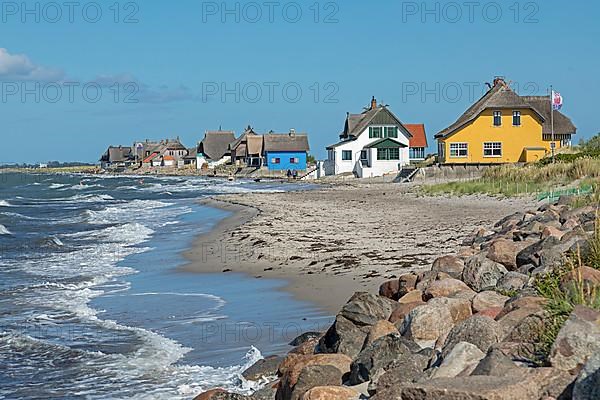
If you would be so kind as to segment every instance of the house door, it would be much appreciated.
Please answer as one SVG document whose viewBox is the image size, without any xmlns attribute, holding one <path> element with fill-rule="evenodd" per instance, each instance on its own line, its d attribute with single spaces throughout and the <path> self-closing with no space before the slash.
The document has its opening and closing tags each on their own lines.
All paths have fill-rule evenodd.
<svg viewBox="0 0 600 400">
<path fill-rule="evenodd" d="M 368 155 L 367 150 L 361 150 L 360 156 L 360 160 L 362 165 L 367 165 L 368 163 Z"/>
</svg>

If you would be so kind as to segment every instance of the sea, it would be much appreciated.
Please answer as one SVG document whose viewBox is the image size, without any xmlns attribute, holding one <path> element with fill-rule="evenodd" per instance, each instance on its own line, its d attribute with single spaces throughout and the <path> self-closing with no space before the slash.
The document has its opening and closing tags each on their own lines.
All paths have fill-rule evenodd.
<svg viewBox="0 0 600 400">
<path fill-rule="evenodd" d="M 192 246 L 194 239 L 228 216 L 228 212 L 198 204 L 200 198 L 226 193 L 275 192 L 312 189 L 306 184 L 267 183 L 190 177 L 64 175 L 12 173 L 0 173 L 0 399 L 191 399 L 206 389 L 220 387 L 242 394 L 249 394 L 266 383 L 247 381 L 240 375 L 242 371 L 266 355 L 279 354 L 289 349 L 288 342 L 303 331 L 325 330 L 332 318 L 315 305 L 298 301 L 283 290 L 286 282 L 231 273 L 207 274 L 187 273 L 180 267 L 186 263 L 183 253 Z"/>
</svg>

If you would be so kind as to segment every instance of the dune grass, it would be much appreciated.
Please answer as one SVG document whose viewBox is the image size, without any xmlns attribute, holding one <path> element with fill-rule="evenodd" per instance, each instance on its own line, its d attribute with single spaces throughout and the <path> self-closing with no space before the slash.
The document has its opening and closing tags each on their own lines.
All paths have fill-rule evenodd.
<svg viewBox="0 0 600 400">
<path fill-rule="evenodd" d="M 582 180 L 595 187 L 600 177 L 600 159 L 590 158 L 582 158 L 571 162 L 560 162 L 545 165 L 539 164 L 533 164 L 524 166 L 510 165 L 504 165 L 487 169 L 481 178 L 475 179 L 422 186 L 421 191 L 425 194 L 435 195 L 444 193 L 458 195 L 479 194 L 502 195 L 506 196 L 529 195 L 554 190 L 572 185 L 576 181 Z"/>
</svg>

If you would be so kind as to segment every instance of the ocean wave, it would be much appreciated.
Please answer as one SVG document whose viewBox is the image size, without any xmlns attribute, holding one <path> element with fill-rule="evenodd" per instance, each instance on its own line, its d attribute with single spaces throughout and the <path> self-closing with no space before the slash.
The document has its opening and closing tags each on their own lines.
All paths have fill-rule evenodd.
<svg viewBox="0 0 600 400">
<path fill-rule="evenodd" d="M 107 194 L 88 194 L 86 195 L 76 195 L 66 198 L 60 200 L 62 200 L 90 202 L 101 202 L 105 201 L 116 200 L 111 196 Z"/>
<path fill-rule="evenodd" d="M 70 185 L 66 184 L 53 183 L 48 187 L 51 189 L 59 189 L 65 187 Z"/>
<path fill-rule="evenodd" d="M 4 225 L 0 224 L 0 235 L 12 235 L 12 234 Z"/>
<path fill-rule="evenodd" d="M 0 207 L 10 207 L 13 205 L 8 202 L 9 201 L 4 200 L 0 200 Z"/>
<path fill-rule="evenodd" d="M 24 215 L 19 213 L 13 212 L 0 212 L 0 214 L 10 217 L 21 219 L 30 220 L 38 220 L 41 218 L 37 218 Z"/>
</svg>

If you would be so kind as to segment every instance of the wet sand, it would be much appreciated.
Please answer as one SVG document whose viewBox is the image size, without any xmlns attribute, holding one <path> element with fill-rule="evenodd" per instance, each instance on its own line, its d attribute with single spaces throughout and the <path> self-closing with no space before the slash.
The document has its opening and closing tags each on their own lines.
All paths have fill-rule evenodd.
<svg viewBox="0 0 600 400">
<path fill-rule="evenodd" d="M 489 226 L 506 215 L 535 206 L 535 201 L 529 198 L 503 199 L 484 196 L 446 197 L 422 197 L 406 186 L 387 184 L 358 184 L 307 191 L 278 193 L 249 193 L 217 196 L 202 203 L 233 213 L 210 232 L 199 237 L 186 256 L 190 261 L 184 270 L 202 273 L 242 272 L 258 278 L 285 279 L 288 283 L 285 289 L 301 300 L 313 302 L 334 315 L 355 291 L 374 291 L 385 279 L 391 279 L 409 271 L 427 269 L 438 256 L 457 251 L 463 239 L 477 228 Z"/>
</svg>

